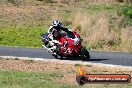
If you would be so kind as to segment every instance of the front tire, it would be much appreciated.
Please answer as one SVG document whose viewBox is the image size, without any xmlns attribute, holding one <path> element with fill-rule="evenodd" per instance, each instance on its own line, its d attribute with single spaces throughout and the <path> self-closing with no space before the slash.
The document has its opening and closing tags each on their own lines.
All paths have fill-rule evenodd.
<svg viewBox="0 0 132 88">
<path fill-rule="evenodd" d="M 90 58 L 89 52 L 83 47 L 82 47 L 79 52 L 79 58 L 80 56 L 82 60 L 89 60 Z"/>
<path fill-rule="evenodd" d="M 57 59 L 61 59 L 63 57 L 58 53 L 55 54 L 57 55 L 53 54 L 52 55 Z"/>
<path fill-rule="evenodd" d="M 51 54 L 57 59 L 62 59 L 60 60 L 66 59 L 69 57 L 63 56 L 59 53 L 55 54 L 57 55 Z"/>
</svg>

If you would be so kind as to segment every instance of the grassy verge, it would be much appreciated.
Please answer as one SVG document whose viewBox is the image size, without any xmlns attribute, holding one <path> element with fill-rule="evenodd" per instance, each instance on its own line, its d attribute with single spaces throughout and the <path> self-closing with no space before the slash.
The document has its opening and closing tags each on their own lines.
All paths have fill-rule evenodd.
<svg viewBox="0 0 132 88">
<path fill-rule="evenodd" d="M 0 45 L 13 46 L 29 47 L 41 47 L 42 42 L 41 39 L 41 34 L 47 32 L 47 30 L 43 27 L 32 28 L 28 27 L 20 27 L 16 28 L 5 28 L 0 30 L 0 35 L 1 33 L 0 38 Z"/>
<path fill-rule="evenodd" d="M 31 72 L 13 71 L 2 71 L 1 69 L 0 74 L 0 84 L 1 88 L 88 88 L 86 87 L 95 88 L 109 88 L 113 87 L 118 88 L 131 88 L 132 86 L 131 84 L 88 84 L 83 86 L 73 85 L 75 84 L 71 85 L 63 83 L 57 83 L 56 81 L 62 78 L 64 76 L 60 73 L 54 72 L 36 73 L 38 72 L 35 73 Z"/>
<path fill-rule="evenodd" d="M 21 59 L 17 60 L 0 58 L 0 87 L 3 88 L 131 88 L 132 86 L 132 82 L 128 84 L 87 84 L 83 86 L 79 86 L 76 81 L 76 73 L 78 66 L 83 66 L 80 64 L 66 64 L 59 62 L 49 62 L 37 61 L 19 60 Z M 116 67 L 111 67 L 99 66 L 87 64 L 84 67 L 88 74 L 130 74 L 132 77 L 132 68 L 131 70 L 126 68 Z"/>
<path fill-rule="evenodd" d="M 56 83 L 55 80 L 57 80 L 58 78 L 58 80 L 62 78 L 64 76 L 60 73 L 56 72 L 52 72 L 38 73 L 30 72 L 14 71 L 2 71 L 1 69 L 0 74 L 0 84 L 1 88 L 72 88 L 70 87 L 75 88 L 78 86 L 75 86 L 63 84 Z"/>
</svg>

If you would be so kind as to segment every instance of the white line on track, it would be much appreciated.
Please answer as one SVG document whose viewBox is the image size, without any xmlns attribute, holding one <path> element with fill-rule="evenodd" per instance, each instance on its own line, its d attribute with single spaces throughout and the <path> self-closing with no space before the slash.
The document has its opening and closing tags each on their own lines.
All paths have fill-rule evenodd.
<svg viewBox="0 0 132 88">
<path fill-rule="evenodd" d="M 47 62 L 51 62 L 65 64 L 71 64 L 76 65 L 74 64 L 88 65 L 92 65 L 100 67 L 102 66 L 105 67 L 103 66 L 108 67 L 113 68 L 113 67 L 125 69 L 130 70 L 132 70 L 132 66 L 128 66 L 116 65 L 106 64 L 100 63 L 96 63 L 81 61 L 76 61 L 66 60 L 52 59 L 39 58 L 35 58 L 23 57 L 7 56 L 0 56 L 1 58 L 14 59 L 19 58 L 17 59 L 28 60 L 41 61 Z"/>
</svg>

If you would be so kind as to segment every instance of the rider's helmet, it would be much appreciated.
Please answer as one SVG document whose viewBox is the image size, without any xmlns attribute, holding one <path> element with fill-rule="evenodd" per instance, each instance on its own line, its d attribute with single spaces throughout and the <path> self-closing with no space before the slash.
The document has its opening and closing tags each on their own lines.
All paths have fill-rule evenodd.
<svg viewBox="0 0 132 88">
<path fill-rule="evenodd" d="M 55 20 L 52 22 L 52 26 L 57 30 L 60 30 L 61 24 L 61 22 L 57 20 Z"/>
</svg>

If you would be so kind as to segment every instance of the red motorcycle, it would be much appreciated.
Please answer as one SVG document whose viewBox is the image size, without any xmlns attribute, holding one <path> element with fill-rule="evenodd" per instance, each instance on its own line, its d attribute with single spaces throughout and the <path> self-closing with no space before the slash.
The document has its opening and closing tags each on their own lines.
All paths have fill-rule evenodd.
<svg viewBox="0 0 132 88">
<path fill-rule="evenodd" d="M 58 41 L 62 43 L 61 45 L 57 44 L 57 50 L 55 50 L 55 53 L 57 53 L 52 55 L 56 58 L 63 59 L 61 58 L 75 57 L 79 57 L 84 60 L 88 60 L 90 57 L 89 52 L 83 47 L 81 43 L 82 43 L 83 39 L 81 39 L 80 35 L 75 32 L 71 32 L 73 33 L 61 33 L 59 36 L 59 37 Z M 48 33 L 46 33 L 42 35 L 42 40 L 44 44 L 43 47 L 47 49 L 50 47 L 48 36 Z"/>
</svg>

